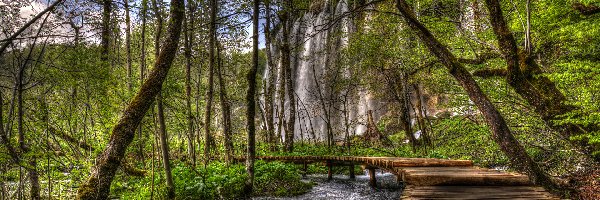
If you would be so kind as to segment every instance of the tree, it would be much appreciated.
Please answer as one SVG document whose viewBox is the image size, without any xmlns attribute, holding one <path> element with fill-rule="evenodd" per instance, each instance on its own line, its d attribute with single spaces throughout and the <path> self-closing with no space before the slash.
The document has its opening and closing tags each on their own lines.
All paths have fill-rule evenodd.
<svg viewBox="0 0 600 200">
<path fill-rule="evenodd" d="M 254 181 L 254 160 L 256 155 L 255 142 L 255 120 L 256 98 L 256 78 L 259 62 L 259 52 L 258 48 L 259 32 L 258 26 L 259 26 L 259 11 L 260 0 L 254 0 L 253 3 L 254 8 L 253 11 L 253 45 L 252 62 L 252 66 L 250 70 L 247 75 L 248 87 L 246 98 L 246 102 L 247 112 L 246 116 L 247 138 L 248 143 L 247 147 L 246 166 L 246 170 L 248 174 L 248 178 L 245 183 L 244 192 L 245 190 L 246 195 L 250 195 L 252 193 Z"/>
<path fill-rule="evenodd" d="M 507 65 L 507 69 L 497 70 L 485 70 L 474 72 L 475 75 L 485 77 L 492 75 L 496 75 L 504 76 L 509 85 L 524 99 L 525 99 L 534 110 L 548 126 L 558 131 L 564 137 L 568 139 L 573 136 L 575 136 L 598 130 L 600 128 L 596 125 L 592 125 L 584 127 L 571 123 L 556 124 L 555 121 L 565 118 L 563 116 L 580 108 L 566 104 L 566 99 L 564 95 L 556 86 L 556 84 L 546 77 L 541 75 L 542 71 L 540 67 L 534 60 L 531 54 L 526 50 L 521 50 L 517 47 L 515 39 L 504 18 L 501 7 L 500 2 L 496 0 L 485 0 L 490 17 L 490 21 L 504 59 Z M 573 145 L 589 155 L 593 149 L 588 145 L 586 140 L 571 140 Z"/>
<path fill-rule="evenodd" d="M 292 153 L 294 144 L 295 118 L 296 111 L 295 108 L 295 101 L 296 99 L 294 89 L 294 83 L 291 76 L 292 72 L 290 61 L 290 46 L 289 42 L 290 38 L 289 33 L 291 20 L 290 17 L 292 2 L 288 0 L 283 0 L 283 9 L 279 17 L 282 24 L 282 43 L 280 48 L 281 50 L 282 68 L 285 72 L 284 71 L 285 76 L 284 78 L 286 83 L 289 106 L 289 118 L 286 125 L 284 125 L 285 129 L 285 150 Z"/>
<path fill-rule="evenodd" d="M 164 113 L 163 99 L 161 89 L 156 97 L 156 101 L 158 116 L 158 134 L 160 141 L 160 146 L 163 160 L 163 164 L 165 172 L 167 189 L 167 197 L 170 199 L 175 199 L 175 188 L 171 172 L 169 153 L 168 137 L 167 134 Z M 161 11 L 160 6 L 157 0 L 153 0 L 152 3 L 156 19 L 156 26 L 154 42 L 155 46 L 155 58 L 159 58 L 160 54 L 160 42 L 162 30 L 163 23 Z"/>
<path fill-rule="evenodd" d="M 221 44 L 217 41 L 217 63 L 218 61 L 217 73 L 219 88 L 219 96 L 220 102 L 223 121 L 222 123 L 223 127 L 223 131 L 225 152 L 225 160 L 228 165 L 233 161 L 233 143 L 232 138 L 231 115 L 231 111 L 230 104 L 227 93 L 227 89 L 225 86 L 225 81 L 223 77 L 223 66 L 221 56 Z"/>
<path fill-rule="evenodd" d="M 210 0 L 210 14 L 209 37 L 209 45 L 208 49 L 209 53 L 208 88 L 206 95 L 206 102 L 204 124 L 205 133 L 204 136 L 205 141 L 204 142 L 204 163 L 205 165 L 209 162 L 210 158 L 210 148 L 213 142 L 211 134 L 210 135 L 211 113 L 213 96 L 214 80 L 213 81 L 214 73 L 215 59 L 216 27 L 216 19 L 218 11 L 218 4 L 217 0 Z"/>
<path fill-rule="evenodd" d="M 111 18 L 111 12 L 112 0 L 103 0 L 102 3 L 103 7 L 102 18 L 101 42 L 102 50 L 102 59 L 105 63 L 106 64 L 107 63 L 109 58 L 110 38 L 110 34 L 111 28 L 110 24 Z"/>
<path fill-rule="evenodd" d="M 194 35 L 194 21 L 195 1 L 188 1 L 188 17 L 186 19 L 184 27 L 185 39 L 185 60 L 186 64 L 185 79 L 185 85 L 187 117 L 188 132 L 187 136 L 188 142 L 188 155 L 190 159 L 192 159 L 191 163 L 194 167 L 196 164 L 196 160 L 194 140 L 193 117 L 192 113 L 191 100 L 191 79 L 192 57 L 192 47 Z"/>
<path fill-rule="evenodd" d="M 265 114 L 267 130 L 267 141 L 271 146 L 271 150 L 274 151 L 276 146 L 275 145 L 277 139 L 275 134 L 274 119 L 274 105 L 275 81 L 276 71 L 275 69 L 276 65 L 274 62 L 271 50 L 271 15 L 270 0 L 265 0 L 265 23 L 264 27 L 265 43 L 265 49 L 267 58 L 268 78 L 265 88 Z"/>
<path fill-rule="evenodd" d="M 168 36 L 164 43 L 163 47 L 153 69 L 144 83 L 138 92 L 125 110 L 123 115 L 113 129 L 109 142 L 103 153 L 98 156 L 96 165 L 92 167 L 90 176 L 87 181 L 81 184 L 78 190 L 77 199 L 104 199 L 108 198 L 111 183 L 119 166 L 127 148 L 135 136 L 135 131 L 147 111 L 151 106 L 155 98 L 160 91 L 162 84 L 166 77 L 177 52 L 182 23 L 184 16 L 184 1 L 180 0 L 172 0 L 171 5 L 169 23 L 167 30 Z"/>
<path fill-rule="evenodd" d="M 7 38 L 2 40 L 4 42 L 0 48 L 0 55 L 1 57 L 10 44 L 13 44 L 13 40 L 26 30 L 38 20 L 48 12 L 54 10 L 56 6 L 63 2 L 65 0 L 58 0 L 56 1 L 41 12 L 39 13 L 30 20 L 23 26 L 14 33 Z"/>
<path fill-rule="evenodd" d="M 535 163 L 516 139 L 511 132 L 504 119 L 486 95 L 481 89 L 473 77 L 447 48 L 445 45 L 441 44 L 425 26 L 418 21 L 411 7 L 403 0 L 397 0 L 396 3 L 397 8 L 409 26 L 426 46 L 432 54 L 436 56 L 449 72 L 459 83 L 465 90 L 470 98 L 482 113 L 487 123 L 492 131 L 492 138 L 515 166 L 520 170 L 526 172 L 533 183 L 541 185 L 551 190 L 555 190 L 558 188 L 554 181 Z"/>
<path fill-rule="evenodd" d="M 130 17 L 129 0 L 124 0 L 125 15 L 126 31 L 125 29 L 126 39 L 125 37 L 126 43 L 126 48 L 127 78 L 127 82 L 128 92 L 132 92 L 133 89 L 132 84 L 133 80 L 132 75 L 132 68 L 131 47 L 131 26 Z"/>
</svg>

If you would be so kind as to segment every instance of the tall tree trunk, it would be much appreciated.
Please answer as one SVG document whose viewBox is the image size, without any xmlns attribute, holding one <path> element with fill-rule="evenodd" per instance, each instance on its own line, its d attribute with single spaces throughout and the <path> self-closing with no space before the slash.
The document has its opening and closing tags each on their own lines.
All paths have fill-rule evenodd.
<svg viewBox="0 0 600 200">
<path fill-rule="evenodd" d="M 275 82 L 276 71 L 275 69 L 276 65 L 273 61 L 271 50 L 271 15 L 270 0 L 265 0 L 265 8 L 266 12 L 264 29 L 265 41 L 265 49 L 267 58 L 268 78 L 267 85 L 263 88 L 265 88 L 265 114 L 267 129 L 267 140 L 270 146 L 270 151 L 275 151 L 275 141 L 276 139 L 274 123 L 274 104 Z"/>
<path fill-rule="evenodd" d="M 421 131 L 421 137 L 424 145 L 429 146 L 431 146 L 431 140 L 427 127 L 425 123 L 425 110 L 423 106 L 421 93 L 421 89 L 418 83 L 417 84 L 413 84 L 413 90 L 414 88 L 416 98 L 417 98 L 414 109 L 419 127 Z"/>
<path fill-rule="evenodd" d="M 210 158 L 210 147 L 213 142 L 210 132 L 210 124 L 213 95 L 214 81 L 213 79 L 214 75 L 215 58 L 216 28 L 216 18 L 218 11 L 218 0 L 211 0 L 210 3 L 211 10 L 210 13 L 209 41 L 209 61 L 208 84 L 208 89 L 206 95 L 206 102 L 204 124 L 205 133 L 204 138 L 204 156 L 205 160 L 204 161 L 205 165 L 209 162 Z"/>
<path fill-rule="evenodd" d="M 254 177 L 254 161 L 256 154 L 255 145 L 255 121 L 256 99 L 256 77 L 258 68 L 259 60 L 259 51 L 258 47 L 259 33 L 258 25 L 259 26 L 259 11 L 260 0 L 254 0 L 253 21 L 253 43 L 252 66 L 250 70 L 247 75 L 248 87 L 246 97 L 247 111 L 246 115 L 247 139 L 248 143 L 247 147 L 246 166 L 246 170 L 248 174 L 248 178 L 245 183 L 244 191 L 246 195 L 250 195 L 253 191 Z"/>
<path fill-rule="evenodd" d="M 315 85 L 316 86 L 320 105 L 324 116 L 321 116 L 321 117 L 325 123 L 326 127 L 327 145 L 330 149 L 332 147 L 333 143 L 332 131 L 331 124 L 331 119 L 329 110 L 327 105 L 325 101 L 325 97 L 323 95 L 322 88 L 321 90 L 320 82 L 318 79 L 315 67 L 314 63 L 311 67 L 312 69 L 313 77 Z"/>
<path fill-rule="evenodd" d="M 414 13 L 408 4 L 403 0 L 397 0 L 396 5 L 401 14 L 410 27 L 424 43 L 432 54 L 434 54 L 448 70 L 450 74 L 454 77 L 465 90 L 470 98 L 481 112 L 492 131 L 492 139 L 498 144 L 500 148 L 518 170 L 523 171 L 528 174 L 532 183 L 541 185 L 551 190 L 556 190 L 557 187 L 553 180 L 544 172 L 540 169 L 538 165 L 534 162 L 511 132 L 504 119 L 475 81 L 472 76 L 450 51 L 448 50 L 446 46 L 439 42 L 426 27 L 417 20 Z"/>
<path fill-rule="evenodd" d="M 192 166 L 196 166 L 196 161 L 194 139 L 193 119 L 191 103 L 191 77 L 192 55 L 192 47 L 194 35 L 194 13 L 195 5 L 192 1 L 188 1 L 188 10 L 187 19 L 184 23 L 185 43 L 185 58 L 186 62 L 185 81 L 186 94 L 187 124 L 188 128 L 187 141 L 188 156 L 191 161 Z"/>
<path fill-rule="evenodd" d="M 101 38 L 101 42 L 102 52 L 101 58 L 105 65 L 108 66 L 109 57 L 110 39 L 111 25 L 110 27 L 111 19 L 111 8 L 112 0 L 103 0 L 102 2 L 103 6 L 102 23 Z"/>
<path fill-rule="evenodd" d="M 227 94 L 227 89 L 225 86 L 225 82 L 223 76 L 223 67 L 221 57 L 221 45 L 217 41 L 217 63 L 218 61 L 217 73 L 219 88 L 219 96 L 222 114 L 223 121 L 222 122 L 223 126 L 223 130 L 225 153 L 225 160 L 228 165 L 233 161 L 233 143 L 232 139 L 231 118 L 231 110 L 229 100 Z"/>
<path fill-rule="evenodd" d="M 295 119 L 295 103 L 294 84 L 291 77 L 292 71 L 290 61 L 289 31 L 291 9 L 292 9 L 290 0 L 284 0 L 283 4 L 283 10 L 280 19 L 282 23 L 283 35 L 282 34 L 283 40 L 281 48 L 282 63 L 282 67 L 285 71 L 285 76 L 289 106 L 289 118 L 287 122 L 285 133 L 286 134 L 285 141 L 285 150 L 288 152 L 292 152 L 294 143 Z"/>
<path fill-rule="evenodd" d="M 130 37 L 131 32 L 130 28 L 131 26 L 129 10 L 129 0 L 123 0 L 124 4 L 125 12 L 126 34 L 125 42 L 126 47 L 126 51 L 127 71 L 127 80 L 128 92 L 132 92 L 133 88 L 132 87 L 133 78 L 132 77 L 132 68 L 131 47 L 131 35 Z"/>
<path fill-rule="evenodd" d="M 391 87 L 390 90 L 393 95 L 394 99 L 398 102 L 399 106 L 399 116 L 400 124 L 403 130 L 411 145 L 413 152 L 416 152 L 416 143 L 417 141 L 412 131 L 410 116 L 410 112 L 408 103 L 409 103 L 407 92 L 404 79 L 406 79 L 404 72 L 400 72 L 400 74 L 393 73 L 392 77 L 385 75 L 388 83 Z M 384 71 L 383 73 L 388 73 Z"/>
<path fill-rule="evenodd" d="M 165 172 L 166 178 L 167 191 L 167 195 L 169 199 L 175 199 L 175 188 L 171 172 L 169 153 L 169 148 L 168 139 L 166 131 L 166 126 L 165 122 L 164 111 L 161 92 L 159 92 L 157 96 L 157 102 L 159 129 L 160 146 L 163 160 L 163 164 Z"/>
<path fill-rule="evenodd" d="M 163 164 L 165 172 L 167 189 L 167 196 L 170 200 L 175 198 L 175 189 L 171 173 L 169 153 L 168 139 L 167 135 L 163 104 L 162 92 L 159 91 L 156 97 L 156 104 L 157 106 L 159 131 L 158 134 L 160 141 L 160 146 L 163 160 Z M 163 23 L 160 5 L 158 4 L 157 0 L 153 0 L 152 2 L 155 15 L 156 19 L 156 26 L 154 42 L 155 46 L 155 58 L 159 58 L 160 54 L 160 42 Z"/>
<path fill-rule="evenodd" d="M 148 0 L 142 0 L 141 19 L 142 19 L 141 32 L 141 44 L 140 67 L 140 85 L 143 85 L 145 77 L 146 69 L 146 28 L 147 12 L 148 8 L 147 3 L 148 5 Z M 138 137 L 139 145 L 138 150 L 139 158 L 142 163 L 144 163 L 144 147 L 143 132 L 143 128 L 141 124 L 140 124 L 138 128 Z"/>
<path fill-rule="evenodd" d="M 141 87 L 140 90 L 126 108 L 121 118 L 112 130 L 110 141 L 103 152 L 96 160 L 96 165 L 91 168 L 91 174 L 88 180 L 81 184 L 78 190 L 77 199 L 107 199 L 110 191 L 110 186 L 116 171 L 119 166 L 127 148 L 135 136 L 135 131 L 145 114 L 151 106 L 156 96 L 160 91 L 163 83 L 166 77 L 177 52 L 182 23 L 184 16 L 184 1 L 180 0 L 171 0 L 170 21 L 167 31 L 168 35 L 165 41 L 163 48 L 148 78 Z"/>
<path fill-rule="evenodd" d="M 283 55 L 282 57 L 283 52 L 284 51 L 280 50 L 281 51 L 280 55 L 281 63 L 278 68 L 279 72 L 278 78 L 278 82 L 279 84 L 277 93 L 278 95 L 278 126 L 276 140 L 276 144 L 279 144 L 279 142 L 283 142 L 282 137 L 285 132 L 284 129 L 286 129 L 284 123 L 285 125 L 285 91 L 286 83 L 285 74 L 286 70 L 284 69 L 283 62 Z"/>
</svg>

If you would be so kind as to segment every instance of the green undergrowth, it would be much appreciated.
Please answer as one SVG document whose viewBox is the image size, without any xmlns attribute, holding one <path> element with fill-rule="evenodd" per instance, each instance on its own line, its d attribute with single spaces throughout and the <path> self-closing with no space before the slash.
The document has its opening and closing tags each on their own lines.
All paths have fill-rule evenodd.
<svg viewBox="0 0 600 200">
<path fill-rule="evenodd" d="M 182 163 L 175 164 L 172 172 L 175 184 L 176 195 L 176 199 L 238 199 L 244 197 L 243 186 L 247 176 L 245 168 L 243 164 L 234 164 L 227 166 L 221 162 L 212 162 L 204 168 L 202 165 L 194 169 Z M 296 196 L 307 192 L 312 188 L 313 183 L 301 181 L 301 171 L 300 166 L 292 164 L 277 162 L 269 162 L 257 161 L 255 167 L 255 179 L 254 192 L 251 196 Z M 128 177 L 122 176 L 120 181 L 115 181 L 112 188 L 112 192 L 122 199 L 150 199 L 152 179 L 149 174 L 148 176 L 141 178 Z M 157 171 L 155 177 L 154 199 L 160 199 L 166 196 L 166 189 L 164 185 L 165 181 L 164 176 L 158 175 L 165 173 L 162 171 Z"/>
</svg>

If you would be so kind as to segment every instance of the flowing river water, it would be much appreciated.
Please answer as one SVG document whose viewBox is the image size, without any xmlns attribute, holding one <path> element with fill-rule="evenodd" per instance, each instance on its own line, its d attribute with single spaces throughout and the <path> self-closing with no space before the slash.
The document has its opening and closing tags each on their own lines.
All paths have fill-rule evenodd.
<svg viewBox="0 0 600 200">
<path fill-rule="evenodd" d="M 307 193 L 299 196 L 291 197 L 257 197 L 253 199 L 258 200 L 323 200 L 327 199 L 342 200 L 377 200 L 400 199 L 403 185 L 397 182 L 395 175 L 385 172 L 377 171 L 376 175 L 378 188 L 373 188 L 368 185 L 369 177 L 366 172 L 361 175 L 356 175 L 356 180 L 350 180 L 347 175 L 334 175 L 332 180 L 328 182 L 326 174 L 307 175 L 304 181 L 310 181 L 317 184 Z"/>
</svg>

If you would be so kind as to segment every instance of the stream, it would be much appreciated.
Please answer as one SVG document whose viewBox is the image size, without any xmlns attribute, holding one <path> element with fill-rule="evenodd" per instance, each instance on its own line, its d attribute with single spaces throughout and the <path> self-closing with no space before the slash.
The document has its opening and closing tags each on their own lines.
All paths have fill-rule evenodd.
<svg viewBox="0 0 600 200">
<path fill-rule="evenodd" d="M 327 200 L 331 199 L 342 200 L 377 200 L 400 199 L 402 192 L 402 184 L 397 183 L 395 175 L 377 170 L 376 175 L 378 188 L 372 188 L 368 185 L 369 177 L 366 172 L 361 175 L 356 174 L 356 180 L 350 180 L 348 175 L 334 175 L 332 181 L 327 181 L 327 174 L 320 174 L 308 175 L 302 181 L 310 181 L 317 184 L 307 193 L 299 196 L 291 197 L 257 197 L 252 199 L 259 200 L 309 200 L 318 199 Z"/>
</svg>

